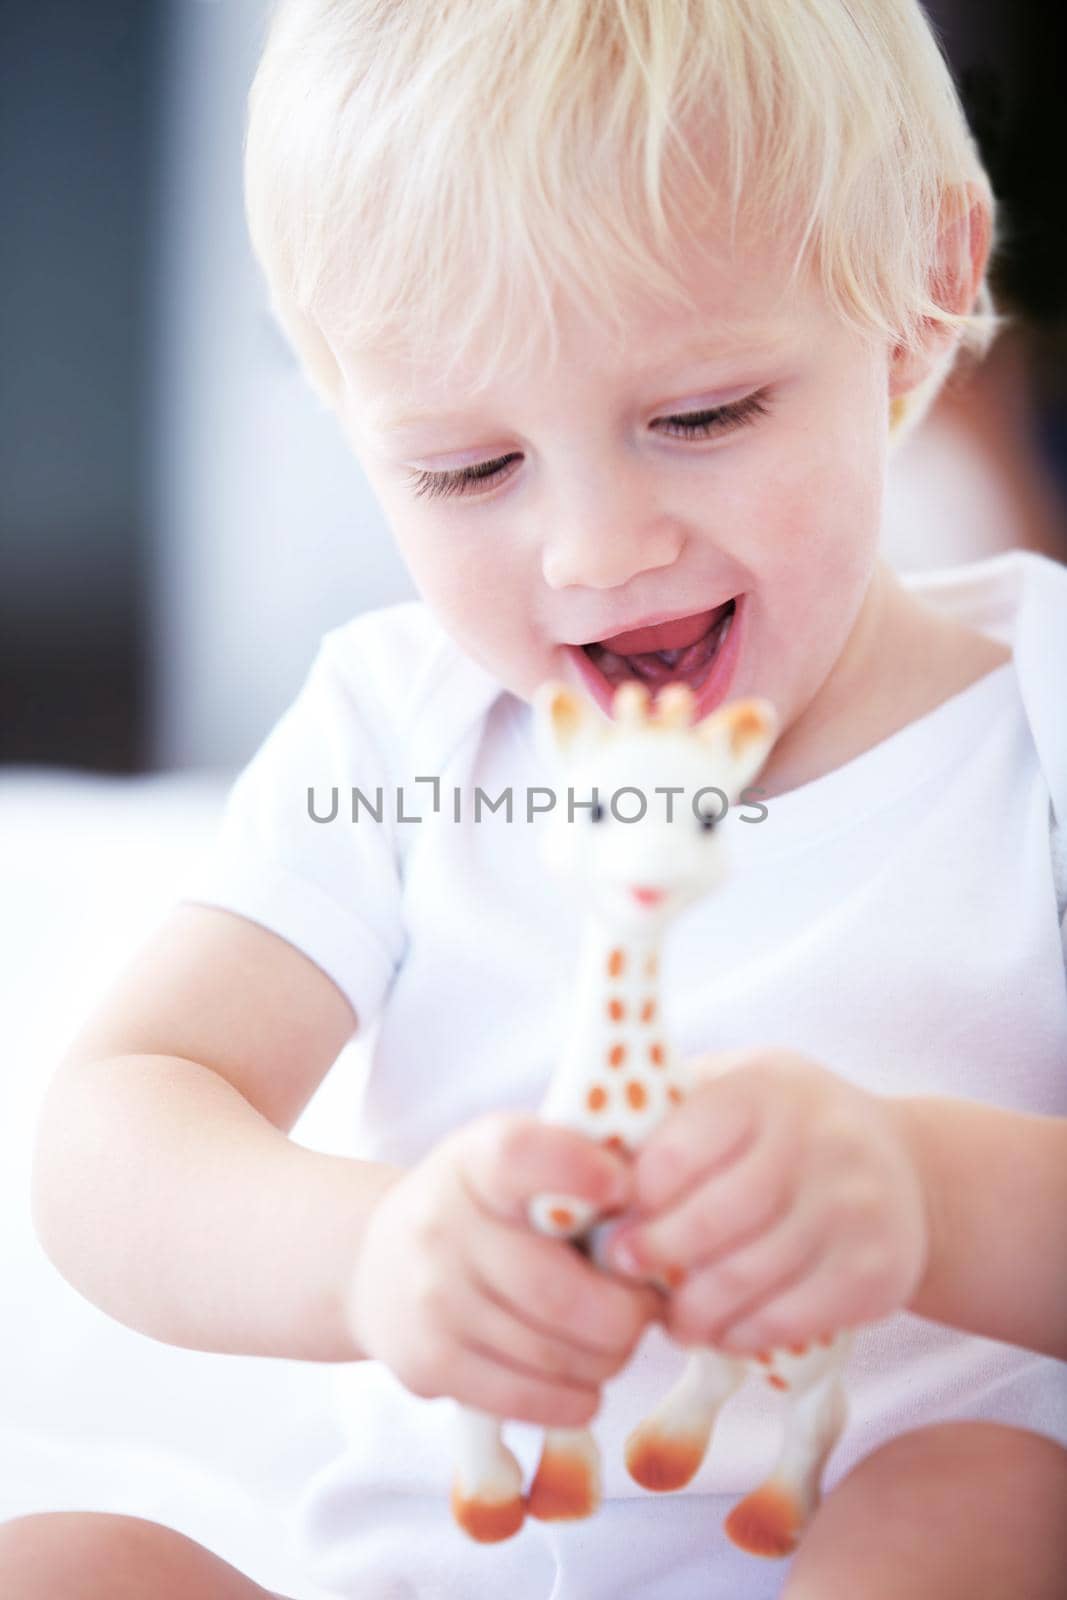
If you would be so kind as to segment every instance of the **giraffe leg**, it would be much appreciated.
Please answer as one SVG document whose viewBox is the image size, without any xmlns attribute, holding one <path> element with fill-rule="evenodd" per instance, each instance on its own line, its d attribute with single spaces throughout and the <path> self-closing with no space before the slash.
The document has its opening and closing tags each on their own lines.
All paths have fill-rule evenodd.
<svg viewBox="0 0 1067 1600">
<path fill-rule="evenodd" d="M 541 1458 L 528 1495 L 527 1508 L 530 1515 L 544 1521 L 575 1520 L 590 1516 L 599 1507 L 601 1495 L 599 1446 L 588 1428 L 556 1428 L 546 1430 Z"/>
<path fill-rule="evenodd" d="M 502 1441 L 500 1420 L 470 1407 L 460 1407 L 457 1426 L 459 1459 L 451 1496 L 453 1516 L 460 1527 L 478 1542 L 491 1543 L 509 1538 L 520 1529 L 525 1518 L 522 1468 L 512 1452 Z"/>
<path fill-rule="evenodd" d="M 835 1364 L 797 1393 L 788 1412 L 783 1441 L 778 1460 L 767 1479 L 734 1507 L 723 1525 L 732 1543 L 751 1554 L 774 1558 L 790 1555 L 820 1501 L 822 1473 L 827 1459 L 845 1424 L 847 1405 L 839 1364 Z"/>
<path fill-rule="evenodd" d="M 550 1428 L 545 1431 L 541 1457 L 527 1497 L 527 1511 L 541 1521 L 575 1520 L 587 1517 L 597 1509 L 601 1500 L 600 1453 L 595 1438 L 589 1428 Z M 592 1253 L 589 1231 L 597 1210 L 584 1200 L 564 1195 L 543 1194 L 534 1198 L 530 1207 L 531 1222 L 542 1232 L 569 1239 L 574 1248 L 591 1260 Z"/>
<path fill-rule="evenodd" d="M 744 1379 L 747 1363 L 711 1349 L 694 1349 L 678 1382 L 651 1415 L 632 1432 L 626 1441 L 625 1458 L 630 1475 L 645 1488 L 660 1491 L 676 1490 L 689 1482 L 698 1470 L 707 1451 L 714 1422 L 723 1403 Z"/>
</svg>

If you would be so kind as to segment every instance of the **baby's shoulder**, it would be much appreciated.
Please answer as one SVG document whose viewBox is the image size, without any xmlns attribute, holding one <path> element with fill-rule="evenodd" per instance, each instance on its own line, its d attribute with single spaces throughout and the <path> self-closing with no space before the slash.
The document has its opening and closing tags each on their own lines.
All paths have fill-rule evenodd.
<svg viewBox="0 0 1067 1600">
<path fill-rule="evenodd" d="M 423 601 L 409 600 L 366 611 L 324 634 L 317 664 L 321 677 L 341 692 L 347 705 L 370 732 L 379 732 L 391 745 L 423 749 L 429 741 L 444 749 L 453 743 L 476 721 L 484 717 L 495 700 L 505 691 L 498 681 L 462 650 Z"/>
<path fill-rule="evenodd" d="M 1061 823 L 1067 820 L 1067 718 L 1063 714 L 1063 686 L 1067 681 L 1067 566 L 1037 552 L 1012 550 L 973 564 L 926 575 L 908 586 L 939 616 L 942 649 L 934 652 L 941 673 L 936 700 L 945 699 L 983 678 L 1010 658 L 1019 699 L 1033 738 L 1044 777 L 1048 783 L 1054 812 Z"/>
</svg>

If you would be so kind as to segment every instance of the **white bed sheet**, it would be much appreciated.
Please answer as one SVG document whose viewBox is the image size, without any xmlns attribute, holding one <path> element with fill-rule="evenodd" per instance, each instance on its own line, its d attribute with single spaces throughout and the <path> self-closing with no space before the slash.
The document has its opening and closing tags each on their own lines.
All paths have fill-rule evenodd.
<svg viewBox="0 0 1067 1600">
<path fill-rule="evenodd" d="M 304 1480 L 340 1442 L 329 1416 L 331 1365 L 218 1355 L 180 1349 L 149 1339 L 107 1317 L 69 1287 L 45 1256 L 30 1226 L 28 1191 L 33 1133 L 41 1095 L 64 1046 L 140 942 L 174 902 L 197 854 L 212 837 L 230 779 L 225 776 L 169 775 L 124 779 L 29 767 L 0 770 L 0 998 L 5 1046 L 0 1095 L 0 1521 L 28 1512 L 57 1509 L 111 1510 L 152 1518 L 198 1540 L 266 1586 L 304 1600 L 326 1600 L 301 1574 L 288 1544 L 285 1517 Z M 334 1150 L 358 1087 L 358 1051 L 352 1046 L 305 1111 L 292 1136 L 311 1147 Z"/>
</svg>

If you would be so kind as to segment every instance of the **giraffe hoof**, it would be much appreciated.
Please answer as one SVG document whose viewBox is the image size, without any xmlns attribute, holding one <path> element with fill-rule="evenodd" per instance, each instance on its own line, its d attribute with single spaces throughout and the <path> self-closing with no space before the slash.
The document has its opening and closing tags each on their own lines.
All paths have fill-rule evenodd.
<svg viewBox="0 0 1067 1600">
<path fill-rule="evenodd" d="M 576 1520 L 590 1516 L 600 1504 L 600 1488 L 597 1464 L 587 1453 L 545 1448 L 527 1498 L 527 1509 L 530 1515 L 541 1521 Z"/>
<path fill-rule="evenodd" d="M 689 1483 L 699 1469 L 706 1447 L 706 1440 L 689 1434 L 667 1434 L 659 1428 L 639 1427 L 628 1438 L 625 1450 L 626 1466 L 632 1478 L 646 1489 L 663 1492 L 679 1489 Z"/>
<path fill-rule="evenodd" d="M 457 1483 L 452 1490 L 451 1503 L 454 1520 L 471 1538 L 480 1543 L 496 1543 L 511 1537 L 521 1528 L 525 1519 L 526 1510 L 522 1495 L 515 1495 L 503 1500 L 490 1500 L 484 1497 L 464 1497 Z"/>
<path fill-rule="evenodd" d="M 736 1505 L 724 1522 L 724 1529 L 731 1542 L 749 1554 L 771 1558 L 783 1558 L 796 1549 L 805 1520 L 800 1502 L 792 1491 L 784 1485 L 768 1481 L 752 1492 Z"/>
</svg>

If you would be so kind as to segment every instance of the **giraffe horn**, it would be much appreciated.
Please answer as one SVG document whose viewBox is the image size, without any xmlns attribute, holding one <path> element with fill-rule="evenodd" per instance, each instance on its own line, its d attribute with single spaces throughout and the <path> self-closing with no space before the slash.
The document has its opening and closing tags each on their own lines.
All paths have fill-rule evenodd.
<svg viewBox="0 0 1067 1600">
<path fill-rule="evenodd" d="M 669 685 L 658 694 L 653 709 L 653 714 L 658 725 L 664 728 L 687 728 L 692 722 L 697 698 L 687 684 L 679 682 Z"/>
<path fill-rule="evenodd" d="M 648 719 L 648 709 L 650 698 L 650 692 L 647 686 L 634 680 L 629 680 L 616 688 L 613 703 L 613 714 L 615 721 L 621 725 L 633 727 L 642 726 Z"/>
</svg>

